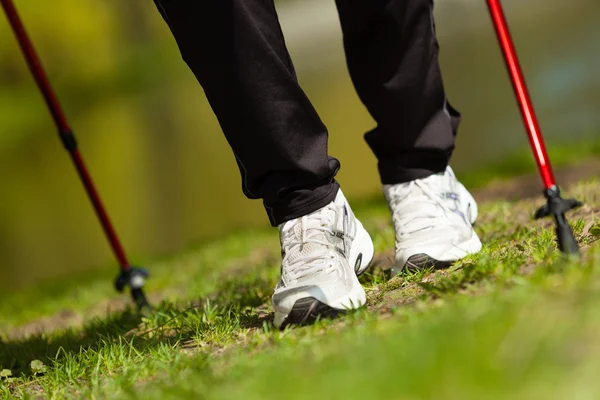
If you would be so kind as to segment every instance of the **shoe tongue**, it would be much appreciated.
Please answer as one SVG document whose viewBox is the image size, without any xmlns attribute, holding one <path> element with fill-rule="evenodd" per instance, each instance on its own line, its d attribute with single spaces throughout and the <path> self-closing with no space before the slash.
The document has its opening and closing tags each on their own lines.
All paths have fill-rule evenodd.
<svg viewBox="0 0 600 400">
<path fill-rule="evenodd" d="M 441 172 L 432 175 L 422 180 L 421 182 L 427 185 L 433 192 L 439 191 L 447 187 L 446 180 L 446 176 L 445 172 Z"/>
<path fill-rule="evenodd" d="M 293 237 L 288 239 L 302 243 L 293 253 L 288 256 L 291 262 L 301 257 L 307 257 L 313 255 L 322 255 L 326 248 L 322 243 L 326 243 L 331 242 L 331 236 L 325 231 L 317 229 L 323 221 L 321 221 L 317 218 L 300 218 L 294 222 L 291 221 L 283 225 L 283 231 L 293 230 Z M 315 243 L 315 241 L 322 242 L 320 243 Z M 320 259 L 318 263 L 322 262 Z M 305 226 L 302 224 L 308 224 Z"/>
<path fill-rule="evenodd" d="M 295 229 L 295 227 L 298 223 L 297 224 L 296 220 L 291 220 L 286 222 L 282 225 L 280 225 L 280 232 L 284 233 L 285 232 L 289 231 L 291 229 Z"/>
<path fill-rule="evenodd" d="M 431 198 L 431 196 L 438 196 L 437 190 L 429 190 L 427 192 L 417 185 L 411 185 L 410 192 L 403 193 L 404 200 L 402 201 L 401 210 L 402 215 L 420 216 L 426 218 L 431 218 L 437 216 L 442 212 L 440 206 L 436 202 L 437 198 Z M 427 178 L 429 180 L 440 179 L 439 175 L 434 175 Z"/>
<path fill-rule="evenodd" d="M 310 243 L 304 243 L 300 248 L 289 255 L 289 261 L 293 263 L 295 261 L 299 258 L 311 256 L 315 258 L 309 263 L 313 265 L 325 263 L 325 259 L 322 257 L 314 257 L 315 255 L 320 254 L 324 252 L 323 246 L 318 244 L 308 242 Z"/>
<path fill-rule="evenodd" d="M 315 244 L 310 241 L 315 240 L 322 242 L 329 242 L 329 235 L 323 230 L 315 228 L 320 228 L 323 222 L 316 219 L 308 220 L 310 219 L 301 219 L 298 224 L 294 228 L 294 232 L 297 239 L 303 242 L 303 248 L 311 247 L 315 246 L 322 247 L 322 244 Z M 303 226 L 304 222 L 308 226 Z M 303 229 L 304 227 L 304 238 L 303 235 Z"/>
</svg>

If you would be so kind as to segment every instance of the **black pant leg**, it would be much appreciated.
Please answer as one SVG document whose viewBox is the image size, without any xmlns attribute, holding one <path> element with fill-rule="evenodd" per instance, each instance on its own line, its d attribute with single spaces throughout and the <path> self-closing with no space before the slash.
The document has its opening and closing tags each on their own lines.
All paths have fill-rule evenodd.
<svg viewBox="0 0 600 400">
<path fill-rule="evenodd" d="M 394 184 L 422 178 L 444 170 L 447 166 L 453 150 L 460 114 L 448 104 L 444 90 L 438 60 L 438 45 L 435 34 L 432 0 L 336 0 L 344 36 L 344 43 L 349 71 L 358 94 L 377 123 L 377 127 L 364 137 L 378 159 L 379 170 L 383 184 Z"/>
<path fill-rule="evenodd" d="M 272 224 L 276 225 L 318 209 L 333 200 L 339 187 L 334 178 L 339 168 L 339 161 L 327 155 L 327 130 L 299 85 L 286 47 L 274 5 L 273 0 L 155 0 L 159 10 L 168 24 L 177 42 L 183 58 L 202 86 L 235 155 L 241 173 L 244 192 L 248 198 L 262 199 Z"/>
</svg>

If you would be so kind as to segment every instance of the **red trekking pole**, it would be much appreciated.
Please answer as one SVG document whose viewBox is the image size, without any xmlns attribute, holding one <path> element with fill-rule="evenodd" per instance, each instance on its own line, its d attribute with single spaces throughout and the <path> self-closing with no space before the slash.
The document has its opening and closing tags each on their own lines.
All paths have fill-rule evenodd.
<svg viewBox="0 0 600 400">
<path fill-rule="evenodd" d="M 535 213 L 535 219 L 551 216 L 555 218 L 557 239 L 560 250 L 567 254 L 579 254 L 579 247 L 572 230 L 565 217 L 565 212 L 583 205 L 579 201 L 572 199 L 562 199 L 559 189 L 555 181 L 551 165 L 526 84 L 512 40 L 500 0 L 487 0 L 488 6 L 517 99 L 522 116 L 545 189 L 544 194 L 548 203 Z"/>
<path fill-rule="evenodd" d="M 0 0 L 3 8 L 14 32 L 30 69 L 51 113 L 58 130 L 59 135 L 65 148 L 70 154 L 79 176 L 91 201 L 102 227 L 120 267 L 120 273 L 115 282 L 116 289 L 121 292 L 129 285 L 132 297 L 138 307 L 142 308 L 148 306 L 147 300 L 142 290 L 145 280 L 148 276 L 148 272 L 143 269 L 131 266 L 128 261 L 126 255 L 106 212 L 78 149 L 77 143 L 56 96 L 53 91 L 39 59 L 20 19 L 12 0 Z"/>
</svg>

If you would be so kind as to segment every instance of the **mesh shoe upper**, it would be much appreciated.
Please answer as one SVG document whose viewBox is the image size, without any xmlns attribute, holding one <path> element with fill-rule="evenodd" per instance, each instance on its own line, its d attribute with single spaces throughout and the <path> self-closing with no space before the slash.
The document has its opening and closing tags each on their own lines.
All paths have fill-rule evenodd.
<svg viewBox="0 0 600 400">
<path fill-rule="evenodd" d="M 472 227 L 478 212 L 476 202 L 466 189 L 456 179 L 452 170 L 449 166 L 444 173 L 436 174 L 423 179 L 400 184 L 384 186 L 384 193 L 391 211 L 396 235 L 396 262 L 397 266 L 403 267 L 411 256 L 418 254 L 425 254 L 433 259 L 443 261 L 453 261 L 480 250 L 481 244 Z"/>
<path fill-rule="evenodd" d="M 330 204 L 311 214 L 285 223 L 280 226 L 280 236 L 282 252 L 282 276 L 278 287 L 285 287 L 309 284 L 315 281 L 319 282 L 329 277 L 337 280 L 344 275 L 339 263 L 345 262 L 344 247 L 344 239 L 335 233 L 334 227 L 338 219 L 334 203 Z"/>
<path fill-rule="evenodd" d="M 373 254 L 371 239 L 355 217 L 340 190 L 335 200 L 321 209 L 299 218 L 287 222 L 279 226 L 282 255 L 281 278 L 276 287 L 273 297 L 273 304 L 275 311 L 275 325 L 279 326 L 294 307 L 297 301 L 308 298 L 313 298 L 332 308 L 342 310 L 362 306 L 366 301 L 365 293 L 357 279 L 354 263 L 362 265 L 363 255 L 369 259 L 363 262 L 365 269 Z M 360 241 L 355 240 L 358 233 Z"/>
</svg>

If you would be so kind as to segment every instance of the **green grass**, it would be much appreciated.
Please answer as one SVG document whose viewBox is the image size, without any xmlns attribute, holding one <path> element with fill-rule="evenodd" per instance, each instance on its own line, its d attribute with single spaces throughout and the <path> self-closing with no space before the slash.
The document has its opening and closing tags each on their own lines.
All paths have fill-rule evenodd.
<svg viewBox="0 0 600 400">
<path fill-rule="evenodd" d="M 584 252 L 581 259 L 564 259 L 556 250 L 551 221 L 531 221 L 531 214 L 542 199 L 483 203 L 477 229 L 485 244 L 483 251 L 454 265 L 449 271 L 427 271 L 388 279 L 385 270 L 387 253 L 393 246 L 393 231 L 383 202 L 362 203 L 356 212 L 373 236 L 379 256 L 370 272 L 361 278 L 368 294 L 368 306 L 341 319 L 320 321 L 314 326 L 277 331 L 273 329 L 269 299 L 279 271 L 277 237 L 273 230 L 242 231 L 208 243 L 175 257 L 149 264 L 154 276 L 147 286 L 156 306 L 153 312 L 141 315 L 123 307 L 124 297 L 113 294 L 103 273 L 67 282 L 4 295 L 0 307 L 0 370 L 7 369 L 11 375 L 0 379 L 0 397 L 140 398 L 275 399 L 335 398 L 454 399 L 594 399 L 600 397 L 600 251 L 597 240 L 600 235 L 600 181 L 585 181 L 573 187 L 566 193 L 585 201 L 585 207 L 569 215 Z M 43 327 L 47 333 L 33 333 Z"/>
</svg>

